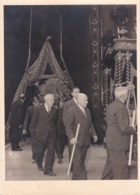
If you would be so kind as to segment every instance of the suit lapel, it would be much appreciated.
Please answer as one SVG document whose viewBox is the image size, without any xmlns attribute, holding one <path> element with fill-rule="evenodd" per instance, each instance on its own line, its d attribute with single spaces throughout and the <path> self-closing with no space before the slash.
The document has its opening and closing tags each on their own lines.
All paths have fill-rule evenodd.
<svg viewBox="0 0 140 195">
<path fill-rule="evenodd" d="M 87 121 L 87 122 L 90 121 L 89 109 L 87 108 L 85 108 L 86 115 Z"/>
<path fill-rule="evenodd" d="M 49 114 L 46 109 L 44 105 L 43 104 L 42 111 L 44 114 L 45 115 L 48 117 Z"/>
<path fill-rule="evenodd" d="M 85 115 L 80 108 L 79 108 L 77 104 L 76 107 L 78 111 L 82 117 L 86 118 L 86 115 L 85 117 L 86 111 L 85 111 Z"/>
</svg>

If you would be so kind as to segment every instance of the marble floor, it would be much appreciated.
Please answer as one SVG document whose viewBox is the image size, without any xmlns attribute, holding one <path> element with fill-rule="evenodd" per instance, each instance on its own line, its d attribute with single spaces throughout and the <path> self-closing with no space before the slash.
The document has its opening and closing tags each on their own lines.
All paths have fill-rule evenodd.
<svg viewBox="0 0 140 195">
<path fill-rule="evenodd" d="M 23 146 L 22 145 L 23 151 L 17 152 L 12 152 L 10 146 L 6 148 L 5 153 L 5 161 L 6 165 L 5 178 L 6 181 L 13 181 L 17 180 L 21 181 L 34 180 L 71 180 L 71 175 L 67 176 L 68 163 L 68 150 L 67 146 L 65 147 L 63 163 L 62 164 L 58 164 L 57 159 L 57 157 L 55 157 L 54 170 L 54 172 L 58 175 L 54 177 L 44 175 L 43 172 L 38 171 L 36 164 L 33 164 L 31 158 L 31 148 L 30 143 L 28 143 Z M 101 179 L 101 175 L 103 170 L 106 158 L 106 151 L 102 145 L 91 145 L 88 151 L 87 157 L 86 160 L 86 166 L 88 178 L 90 180 L 99 180 Z M 137 160 L 133 160 L 132 162 L 131 171 L 131 175 L 130 179 L 137 179 Z"/>
</svg>

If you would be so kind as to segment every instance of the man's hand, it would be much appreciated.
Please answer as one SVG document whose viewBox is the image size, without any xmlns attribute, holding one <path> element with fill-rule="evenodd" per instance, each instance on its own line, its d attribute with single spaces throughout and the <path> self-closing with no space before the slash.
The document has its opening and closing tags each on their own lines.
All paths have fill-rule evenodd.
<svg viewBox="0 0 140 195">
<path fill-rule="evenodd" d="M 76 138 L 72 138 L 70 141 L 71 144 L 73 145 L 77 143 L 77 142 Z"/>
<path fill-rule="evenodd" d="M 28 131 L 24 130 L 22 131 L 23 135 L 26 135 L 28 133 L 26 132 Z"/>
<path fill-rule="evenodd" d="M 129 126 L 129 130 L 130 134 L 136 134 L 136 127 L 135 126 L 131 127 L 133 126 Z"/>
<path fill-rule="evenodd" d="M 98 138 L 95 134 L 93 137 L 94 142 L 97 142 Z"/>
<path fill-rule="evenodd" d="M 104 143 L 106 143 L 106 137 L 104 137 L 103 141 L 104 139 Z"/>
<path fill-rule="evenodd" d="M 22 125 L 19 125 L 19 128 L 22 128 Z"/>
</svg>

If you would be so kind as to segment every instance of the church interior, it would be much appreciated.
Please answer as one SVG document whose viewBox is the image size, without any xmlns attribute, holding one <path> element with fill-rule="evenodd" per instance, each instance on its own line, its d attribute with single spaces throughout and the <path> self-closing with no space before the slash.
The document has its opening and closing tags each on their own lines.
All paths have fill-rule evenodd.
<svg viewBox="0 0 140 195">
<path fill-rule="evenodd" d="M 104 120 L 106 113 L 106 108 L 114 100 L 113 91 L 115 86 L 130 86 L 130 95 L 127 102 L 127 106 L 131 118 L 133 112 L 136 108 L 137 94 L 137 57 L 136 42 L 137 38 L 136 33 L 136 5 L 56 5 L 12 6 L 4 6 L 4 52 L 5 98 L 5 117 L 6 131 L 5 142 L 8 143 L 8 119 L 12 102 L 17 99 L 18 95 L 22 92 L 26 94 L 26 105 L 29 106 L 31 102 L 31 98 L 36 94 L 43 95 L 47 90 L 61 96 L 64 101 L 70 99 L 70 90 L 75 86 L 80 88 L 81 92 L 87 94 L 89 101 L 88 106 L 91 112 L 93 121 L 98 138 L 99 144 L 103 142 L 105 131 Z"/>
<path fill-rule="evenodd" d="M 70 99 L 70 95 L 72 87 L 78 87 L 80 91 L 88 96 L 88 108 L 90 109 L 94 126 L 98 137 L 98 144 L 92 145 L 88 154 L 86 163 L 90 180 L 99 180 L 105 163 L 106 153 L 104 140 L 106 127 L 105 120 L 107 107 L 114 99 L 114 88 L 117 86 L 127 86 L 129 90 L 128 98 L 126 104 L 130 119 L 133 117 L 133 112 L 137 107 L 137 51 L 136 47 L 137 43 L 137 24 L 136 5 L 111 5 L 34 5 L 30 6 L 12 5 L 4 5 L 4 68 L 5 90 L 5 125 L 6 165 L 6 180 L 47 180 L 53 180 L 54 178 L 47 177 L 38 172 L 31 162 L 31 152 L 27 143 L 21 153 L 11 152 L 9 145 L 9 121 L 10 111 L 12 103 L 18 99 L 20 93 L 26 94 L 26 107 L 31 106 L 31 100 L 34 96 L 38 96 L 41 100 L 46 93 L 53 93 L 57 99 L 58 95 L 64 102 Z M 62 166 L 55 162 L 54 167 L 58 175 L 56 180 L 70 180 L 66 175 L 68 164 L 68 148 L 65 149 L 64 156 L 64 161 Z M 137 179 L 137 141 L 134 150 L 136 159 L 133 162 L 130 179 Z"/>
</svg>

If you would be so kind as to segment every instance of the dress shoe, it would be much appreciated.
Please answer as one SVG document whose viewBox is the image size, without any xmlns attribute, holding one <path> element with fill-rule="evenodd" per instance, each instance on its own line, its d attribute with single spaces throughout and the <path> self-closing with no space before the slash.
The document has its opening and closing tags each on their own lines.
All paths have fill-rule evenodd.
<svg viewBox="0 0 140 195">
<path fill-rule="evenodd" d="M 18 149 L 12 149 L 12 151 L 22 151 L 22 149 L 20 148 L 16 148 Z"/>
<path fill-rule="evenodd" d="M 74 172 L 73 171 L 73 169 L 70 169 L 70 173 Z"/>
<path fill-rule="evenodd" d="M 56 176 L 56 174 L 52 172 L 44 172 L 44 175 L 55 176 Z"/>
<path fill-rule="evenodd" d="M 34 159 L 32 159 L 32 163 L 35 164 L 36 164 L 36 160 Z"/>
<path fill-rule="evenodd" d="M 41 171 L 43 171 L 43 167 L 42 166 L 38 166 L 38 170 Z"/>
<path fill-rule="evenodd" d="M 97 141 L 92 144 L 102 145 L 104 143 L 101 141 Z"/>
<path fill-rule="evenodd" d="M 71 174 L 73 171 L 73 165 L 70 169 Z"/>
<path fill-rule="evenodd" d="M 59 159 L 57 162 L 60 164 L 62 164 L 62 159 Z"/>
</svg>

